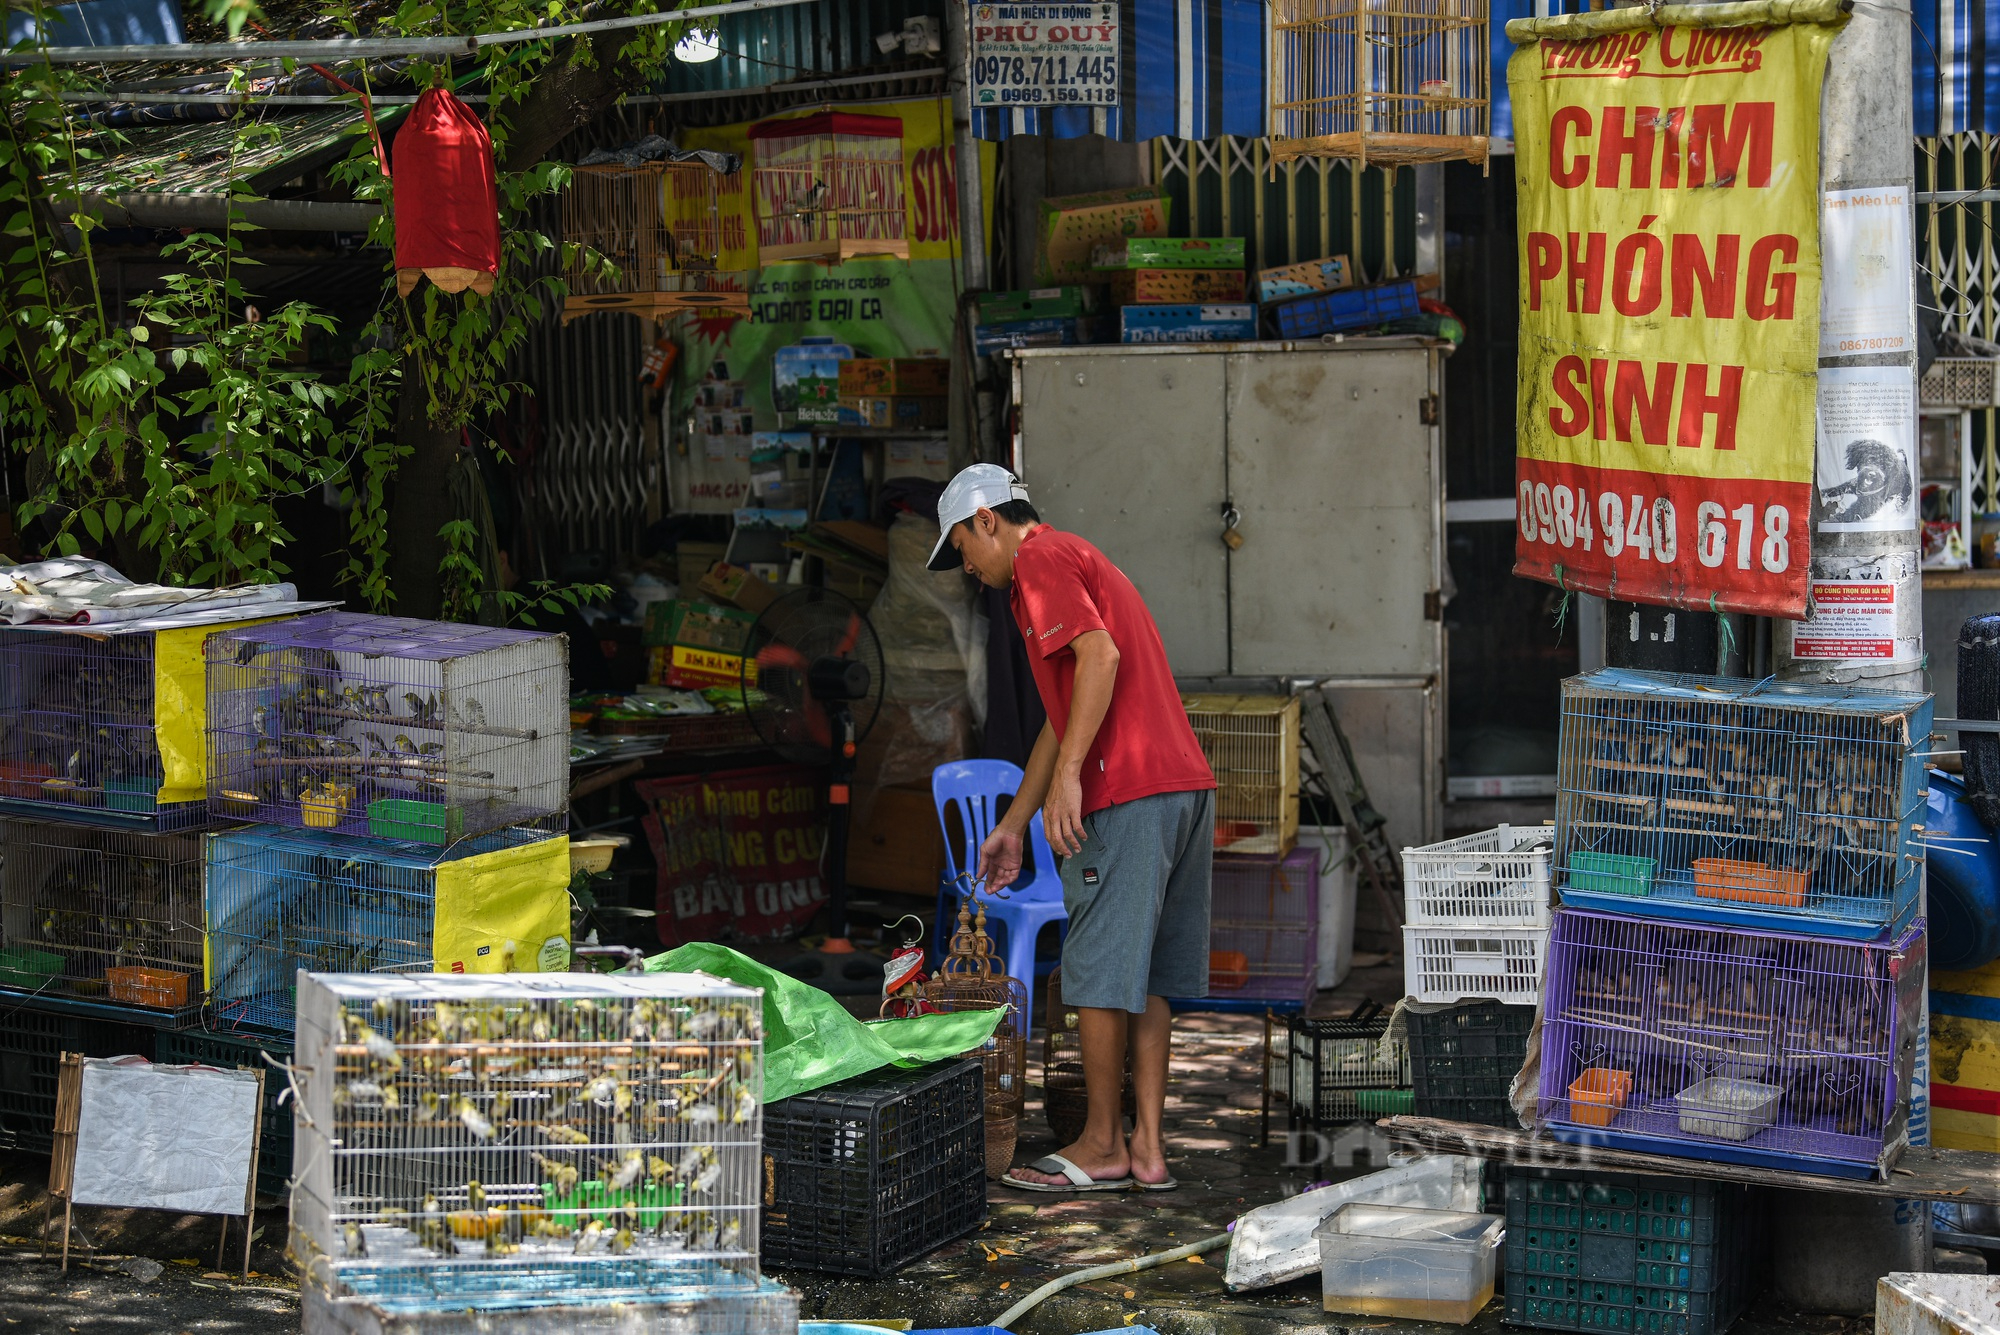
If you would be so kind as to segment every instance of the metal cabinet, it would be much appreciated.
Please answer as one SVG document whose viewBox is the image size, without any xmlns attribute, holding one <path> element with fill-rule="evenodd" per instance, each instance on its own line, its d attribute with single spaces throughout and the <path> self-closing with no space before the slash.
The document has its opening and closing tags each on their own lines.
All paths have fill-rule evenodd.
<svg viewBox="0 0 2000 1335">
<path fill-rule="evenodd" d="M 1355 737 L 1357 748 L 1418 760 L 1405 777 L 1386 779 L 1399 795 L 1376 794 L 1400 836 L 1416 843 L 1436 836 L 1443 783 L 1443 484 L 1438 402 L 1443 348 L 1419 339 L 1394 339 L 1337 345 L 1262 343 L 1186 347 L 1086 347 L 1024 350 L 1013 355 L 1018 416 L 1013 462 L 1046 520 L 1092 540 L 1131 577 L 1152 609 L 1176 675 L 1339 679 L 1341 692 L 1385 689 L 1411 696 L 1386 708 L 1357 710 L 1387 732 Z M 1241 544 L 1224 541 L 1232 525 Z"/>
</svg>

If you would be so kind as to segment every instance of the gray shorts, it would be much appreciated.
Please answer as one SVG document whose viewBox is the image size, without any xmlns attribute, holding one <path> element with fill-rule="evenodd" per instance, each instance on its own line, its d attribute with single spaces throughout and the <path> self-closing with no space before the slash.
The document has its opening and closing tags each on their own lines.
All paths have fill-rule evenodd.
<svg viewBox="0 0 2000 1335">
<path fill-rule="evenodd" d="M 1144 1013 L 1148 997 L 1204 997 L 1209 990 L 1210 908 L 1215 793 L 1206 790 L 1158 794 L 1107 807 L 1083 818 L 1086 837 L 1079 853 L 1064 860 L 1061 873 L 1069 925 L 1062 952 L 1064 1001 L 1069 1005 Z"/>
</svg>

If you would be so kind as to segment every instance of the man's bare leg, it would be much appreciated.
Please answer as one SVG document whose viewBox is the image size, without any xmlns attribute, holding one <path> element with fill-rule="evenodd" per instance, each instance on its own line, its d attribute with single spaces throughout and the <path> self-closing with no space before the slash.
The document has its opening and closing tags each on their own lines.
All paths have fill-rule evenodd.
<svg viewBox="0 0 2000 1335">
<path fill-rule="evenodd" d="M 1080 1035 L 1089 1113 L 1082 1137 L 1057 1152 L 1097 1180 L 1117 1180 L 1130 1175 L 1132 1160 L 1123 1135 L 1122 1092 L 1128 1027 L 1133 1027 L 1150 1017 L 1129 1016 L 1123 1009 L 1078 1007 Z M 1017 1167 L 1012 1174 L 1019 1180 L 1057 1185 L 1069 1185 L 1063 1177 Z M 1159 1103 L 1155 1104 L 1154 1133 L 1157 1144 Z M 1164 1088 L 1164 1061 L 1159 1084 Z"/>
<path fill-rule="evenodd" d="M 1130 1037 L 1136 1106 L 1135 1127 L 1128 1146 L 1131 1176 L 1143 1183 L 1160 1183 L 1167 1178 L 1162 1126 L 1171 1041 L 1172 1013 L 1165 998 L 1149 995 L 1145 1013 L 1130 1018 Z"/>
</svg>

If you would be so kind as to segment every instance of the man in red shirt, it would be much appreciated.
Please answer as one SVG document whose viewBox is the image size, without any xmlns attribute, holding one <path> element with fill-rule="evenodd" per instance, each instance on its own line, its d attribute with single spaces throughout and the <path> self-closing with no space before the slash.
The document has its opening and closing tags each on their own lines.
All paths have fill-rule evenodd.
<svg viewBox="0 0 2000 1335">
<path fill-rule="evenodd" d="M 1156 625 L 1131 581 L 1089 542 L 1041 523 L 1022 485 L 1003 467 L 981 463 L 958 473 L 940 498 L 940 539 L 929 564 L 935 571 L 961 566 L 990 587 L 1007 590 L 1048 716 L 1012 804 L 982 846 L 980 874 L 991 893 L 1018 877 L 1028 822 L 1040 808 L 1050 843 L 1060 856 L 1069 927 L 1063 950 L 1063 1000 L 1078 1009 L 1090 1116 L 1078 1142 L 1008 1174 L 1002 1181 L 1032 1191 L 1171 1190 L 1161 1131 L 1171 1032 L 1169 997 L 1207 993 L 1215 780 L 1184 713 Z M 1129 1146 L 1122 1133 L 1121 1095 L 1128 1043 L 1137 1108 Z"/>
</svg>

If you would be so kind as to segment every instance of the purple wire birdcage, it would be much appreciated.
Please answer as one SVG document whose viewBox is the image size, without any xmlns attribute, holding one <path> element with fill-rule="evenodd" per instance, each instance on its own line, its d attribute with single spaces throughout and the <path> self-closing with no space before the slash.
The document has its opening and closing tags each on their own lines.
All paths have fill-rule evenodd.
<svg viewBox="0 0 2000 1335">
<path fill-rule="evenodd" d="M 1924 922 L 1919 919 L 1893 944 L 1726 930 L 1565 909 L 1556 914 L 1545 974 L 1539 1096 L 1541 1120 L 1562 1141 L 1859 1178 L 1887 1171 L 1907 1142 L 1908 1100 L 1926 972 Z"/>
<path fill-rule="evenodd" d="M 568 784 L 567 649 L 562 635 L 335 612 L 211 636 L 207 652 L 209 808 L 217 816 L 405 841 L 446 844 L 487 831 L 541 820 L 566 810 Z"/>
<path fill-rule="evenodd" d="M 1302 1003 L 1310 1001 L 1315 990 L 1318 964 L 1318 854 L 1313 847 L 1301 846 L 1281 857 L 1258 855 L 1216 856 L 1212 873 L 1210 996 Z"/>
</svg>

